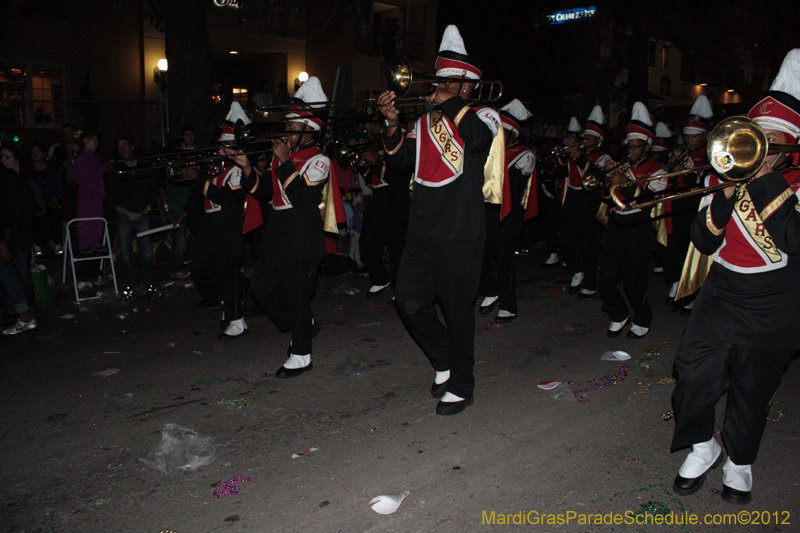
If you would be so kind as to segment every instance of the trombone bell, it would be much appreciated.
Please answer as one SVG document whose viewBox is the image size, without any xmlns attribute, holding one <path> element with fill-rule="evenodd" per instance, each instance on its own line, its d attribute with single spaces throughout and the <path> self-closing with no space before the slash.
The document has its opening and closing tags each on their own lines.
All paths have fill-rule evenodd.
<svg viewBox="0 0 800 533">
<path fill-rule="evenodd" d="M 741 116 L 734 116 L 724 120 L 715 127 L 709 139 L 707 150 L 709 160 L 714 169 L 727 181 L 742 181 L 750 178 L 755 175 L 764 163 L 768 153 L 768 143 L 765 133 L 757 123 L 751 119 Z"/>
</svg>

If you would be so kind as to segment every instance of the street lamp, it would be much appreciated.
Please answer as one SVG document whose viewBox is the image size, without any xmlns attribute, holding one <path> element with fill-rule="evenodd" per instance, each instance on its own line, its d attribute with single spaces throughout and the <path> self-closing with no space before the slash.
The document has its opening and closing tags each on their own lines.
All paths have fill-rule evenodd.
<svg viewBox="0 0 800 533">
<path fill-rule="evenodd" d="M 169 117 L 166 94 L 167 82 L 168 61 L 164 57 L 158 61 L 153 73 L 155 82 L 159 89 L 161 94 L 161 111 L 162 125 L 161 129 L 162 135 L 162 146 L 166 146 L 166 136 L 169 132 Z"/>
<path fill-rule="evenodd" d="M 162 58 L 158 61 L 156 66 L 154 69 L 154 81 L 157 85 L 162 93 L 163 94 L 166 89 L 167 79 L 168 63 L 167 59 Z"/>
<path fill-rule="evenodd" d="M 295 78 L 294 83 L 294 87 L 295 93 L 300 87 L 300 86 L 308 80 L 309 76 L 307 72 L 303 71 L 299 73 L 297 78 Z"/>
</svg>

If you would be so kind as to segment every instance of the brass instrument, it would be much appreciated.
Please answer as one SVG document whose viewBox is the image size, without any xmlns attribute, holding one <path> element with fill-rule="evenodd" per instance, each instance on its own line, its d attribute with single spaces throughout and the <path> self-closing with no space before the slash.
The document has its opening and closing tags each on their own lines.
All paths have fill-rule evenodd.
<svg viewBox="0 0 800 533">
<path fill-rule="evenodd" d="M 145 170 L 153 170 L 166 168 L 172 182 L 185 181 L 191 181 L 191 178 L 175 178 L 180 175 L 179 169 L 186 167 L 193 167 L 197 169 L 200 174 L 206 173 L 216 164 L 229 158 L 230 156 L 219 153 L 220 147 L 206 149 L 203 153 L 188 154 L 172 153 L 163 155 L 160 160 L 156 160 L 152 165 L 123 168 L 116 170 L 119 176 L 123 177 L 127 174 Z M 245 152 L 238 152 L 234 155 L 253 155 L 272 152 L 272 147 L 263 149 Z"/>
<path fill-rule="evenodd" d="M 503 96 L 503 85 L 501 81 L 495 80 L 476 80 L 464 78 L 455 78 L 430 76 L 426 77 L 413 73 L 409 60 L 402 56 L 397 56 L 390 61 L 387 73 L 388 83 L 388 89 L 394 92 L 397 98 L 391 103 L 396 106 L 421 106 L 428 105 L 427 96 L 406 97 L 413 83 L 452 83 L 459 82 L 476 84 L 478 92 L 477 98 L 468 100 L 469 105 L 481 102 L 496 103 Z M 340 100 L 320 102 L 304 102 L 304 106 L 311 107 L 313 111 L 343 111 L 362 107 L 366 108 L 367 114 L 372 114 L 373 109 L 382 106 L 377 103 L 377 97 L 366 99 Z M 266 116 L 272 113 L 289 112 L 291 105 L 278 105 L 257 107 L 256 112 Z"/>
<path fill-rule="evenodd" d="M 582 141 L 581 143 L 574 145 L 561 145 L 554 147 L 551 151 L 551 155 L 556 158 L 562 158 L 569 155 L 569 149 L 575 147 L 579 149 L 583 150 L 586 144 Z"/>
<path fill-rule="evenodd" d="M 604 188 L 610 185 L 611 175 L 614 174 L 627 171 L 630 167 L 630 155 L 627 155 L 628 159 L 622 161 L 604 170 L 601 174 L 599 178 L 587 173 L 582 178 L 582 185 L 585 190 L 592 191 L 602 184 L 603 188 Z"/>
<path fill-rule="evenodd" d="M 477 97 L 469 102 L 496 102 L 502 97 L 504 88 L 503 83 L 498 80 L 476 80 L 464 78 L 460 78 L 429 76 L 421 76 L 412 72 L 410 61 L 402 56 L 396 56 L 389 64 L 389 90 L 393 91 L 400 98 L 408 94 L 411 85 L 415 83 L 445 83 L 464 82 L 475 83 L 478 91 Z M 486 88 L 486 94 L 483 93 Z"/>
<path fill-rule="evenodd" d="M 689 159 L 690 153 L 688 149 L 684 144 L 675 148 L 674 155 L 668 161 L 666 165 L 667 172 L 672 172 L 678 165 L 683 164 Z"/>
<path fill-rule="evenodd" d="M 735 183 L 741 183 L 752 179 L 764 164 L 769 154 L 800 151 L 800 145 L 769 143 L 764 132 L 758 124 L 750 118 L 742 116 L 733 116 L 722 121 L 715 127 L 710 136 L 707 147 L 707 154 L 711 164 L 620 184 L 612 185 L 611 194 L 614 201 L 620 208 L 627 210 L 647 208 L 667 200 L 675 200 L 699 194 L 706 194 L 729 186 Z M 716 185 L 696 188 L 679 193 L 670 195 L 665 191 L 644 202 L 633 201 L 627 204 L 618 199 L 613 193 L 618 187 L 637 186 L 651 181 L 668 179 L 680 175 L 707 170 L 713 168 L 724 181 Z"/>
<path fill-rule="evenodd" d="M 246 125 L 238 122 L 234 127 L 234 135 L 237 148 L 244 150 L 250 144 L 255 144 L 265 142 L 271 142 L 278 139 L 286 141 L 289 136 L 295 134 L 314 134 L 323 133 L 324 130 L 279 131 L 254 134 L 252 124 Z"/>
<path fill-rule="evenodd" d="M 353 170 L 364 176 L 373 163 L 366 158 L 365 153 L 370 152 L 378 152 L 377 161 L 383 160 L 385 156 L 384 152 L 380 149 L 378 141 L 372 141 L 350 146 L 347 145 L 343 142 L 337 143 L 334 149 L 335 157 L 340 166 L 345 169 L 352 165 Z"/>
</svg>

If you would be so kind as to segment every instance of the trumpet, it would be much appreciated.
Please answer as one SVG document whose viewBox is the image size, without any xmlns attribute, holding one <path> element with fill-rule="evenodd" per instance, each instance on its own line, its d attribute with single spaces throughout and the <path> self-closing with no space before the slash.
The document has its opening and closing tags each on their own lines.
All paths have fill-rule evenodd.
<svg viewBox="0 0 800 533">
<path fill-rule="evenodd" d="M 551 151 L 551 156 L 557 158 L 561 158 L 569 155 L 569 150 L 572 148 L 577 148 L 583 150 L 586 144 L 582 141 L 581 143 L 574 145 L 562 145 L 554 147 Z"/>
<path fill-rule="evenodd" d="M 758 124 L 750 118 L 742 116 L 732 116 L 720 122 L 711 133 L 707 147 L 707 154 L 711 164 L 625 183 L 612 185 L 611 195 L 616 205 L 624 210 L 641 209 L 647 208 L 667 200 L 675 200 L 699 194 L 706 194 L 729 186 L 735 183 L 743 183 L 753 178 L 764 164 L 769 154 L 800 151 L 800 145 L 790 144 L 769 143 L 764 132 Z M 627 204 L 612 193 L 619 187 L 638 186 L 649 181 L 662 180 L 689 173 L 705 171 L 713 168 L 724 181 L 720 184 L 692 189 L 676 194 L 668 194 L 667 190 L 646 201 L 639 202 L 635 199 Z"/>
<path fill-rule="evenodd" d="M 627 171 L 630 167 L 630 155 L 628 155 L 626 160 L 624 160 L 606 169 L 604 169 L 599 178 L 587 173 L 587 174 L 582 177 L 582 187 L 588 191 L 594 191 L 601 183 L 603 188 L 608 187 L 611 181 L 611 175 L 614 174 Z"/>
</svg>

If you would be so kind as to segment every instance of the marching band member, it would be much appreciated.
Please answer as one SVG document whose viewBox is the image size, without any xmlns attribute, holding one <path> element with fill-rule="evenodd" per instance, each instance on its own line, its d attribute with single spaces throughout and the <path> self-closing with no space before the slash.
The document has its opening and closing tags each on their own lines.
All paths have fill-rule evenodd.
<svg viewBox="0 0 800 533">
<path fill-rule="evenodd" d="M 597 219 L 602 203 L 600 187 L 590 192 L 583 187 L 583 178 L 587 175 L 599 176 L 604 165 L 612 159 L 600 149 L 606 136 L 602 108 L 596 104 L 581 132 L 583 148 L 578 145 L 572 145 L 568 150 L 570 156 L 565 167 L 567 174 L 563 181 L 562 190 L 561 230 L 559 244 L 562 256 L 572 277 L 569 290 L 569 294 L 577 294 L 580 299 L 594 298 L 597 290 L 597 266 L 603 229 L 603 224 Z"/>
<path fill-rule="evenodd" d="M 545 226 L 545 251 L 547 257 L 542 266 L 548 269 L 562 262 L 558 255 L 559 241 L 559 233 L 561 229 L 561 214 L 562 198 L 565 193 L 563 179 L 563 169 L 566 159 L 562 158 L 548 158 L 546 165 L 539 157 L 538 180 L 542 194 L 540 209 Z M 569 122 L 563 140 L 564 145 L 578 143 L 578 136 L 581 130 L 581 126 L 576 117 L 572 116 Z"/>
<path fill-rule="evenodd" d="M 667 127 L 665 123 L 659 121 L 656 125 L 655 130 L 655 139 L 650 150 L 651 158 L 658 163 L 666 164 L 670 150 L 669 141 L 672 136 L 671 130 Z"/>
<path fill-rule="evenodd" d="M 599 286 L 603 301 L 603 311 L 610 315 L 611 321 L 607 331 L 608 336 L 614 338 L 620 335 L 625 324 L 631 319 L 628 307 L 617 286 L 622 281 L 628 301 L 633 309 L 632 324 L 627 336 L 633 339 L 642 338 L 648 333 L 652 319 L 652 309 L 647 299 L 648 278 L 656 243 L 655 234 L 649 212 L 640 209 L 622 210 L 615 203 L 602 237 L 603 256 Z M 650 147 L 654 140 L 655 134 L 647 108 L 640 102 L 635 102 L 625 140 L 629 157 L 622 165 L 630 168 L 611 172 L 611 183 L 606 185 L 635 181 L 664 174 L 664 167 L 649 158 Z M 665 184 L 659 180 L 643 184 L 616 189 L 615 193 L 626 199 L 638 198 L 647 189 L 658 192 L 664 190 Z M 606 189 L 603 196 L 610 196 Z"/>
<path fill-rule="evenodd" d="M 400 265 L 395 293 L 397 308 L 408 330 L 430 361 L 436 373 L 430 394 L 440 399 L 435 412 L 440 415 L 453 415 L 461 412 L 473 402 L 475 317 L 472 305 L 477 293 L 481 272 L 483 246 L 486 234 L 483 186 L 485 165 L 495 138 L 502 128 L 498 113 L 488 106 L 474 109 L 466 104 L 482 74 L 474 59 L 468 56 L 457 28 L 451 24 L 445 30 L 436 63 L 436 76 L 453 78 L 452 82 L 440 82 L 427 100 L 438 107 L 420 116 L 408 137 L 400 132 L 393 91 L 385 91 L 377 100 L 385 118 L 384 145 L 388 163 L 398 167 L 415 164 L 414 190 L 405 248 Z M 439 320 L 434 302 L 437 297 L 447 321 L 446 325 Z"/>
<path fill-rule="evenodd" d="M 508 185 L 507 190 L 510 194 L 504 195 L 503 206 L 486 202 L 486 223 L 487 237 L 485 246 L 483 270 L 479 292 L 485 296 L 479 311 L 483 315 L 487 315 L 499 302 L 499 310 L 495 319 L 497 324 L 509 323 L 516 318 L 517 311 L 515 287 L 516 283 L 513 263 L 515 242 L 524 218 L 529 219 L 538 213 L 537 185 L 535 171 L 536 160 L 532 151 L 518 141 L 522 123 L 532 115 L 518 99 L 514 99 L 499 112 L 505 133 L 506 144 L 505 155 Z M 497 279 L 492 277 L 492 256 L 497 264 Z"/>
<path fill-rule="evenodd" d="M 304 102 L 326 102 L 327 98 L 317 77 L 311 77 L 297 91 L 285 118 L 286 130 L 293 132 L 285 139 L 274 139 L 270 179 L 259 180 L 263 183 L 258 193 L 271 192 L 271 212 L 267 222 L 265 234 L 260 243 L 249 292 L 253 299 L 281 332 L 291 331 L 292 340 L 287 351 L 288 359 L 275 373 L 276 378 L 296 377 L 312 369 L 312 338 L 321 327 L 312 317 L 311 300 L 315 292 L 318 266 L 325 254 L 324 227 L 319 205 L 325 200 L 327 209 L 331 209 L 335 200 L 341 201 L 329 160 L 316 145 L 313 132 L 320 130 L 324 124 L 321 113 Z M 338 222 L 342 220 L 343 208 L 339 202 L 336 212 Z M 326 211 L 326 219 L 332 214 Z"/>
<path fill-rule="evenodd" d="M 372 192 L 372 197 L 364 212 L 363 228 L 360 240 L 361 258 L 368 271 L 371 285 L 366 294 L 366 298 L 374 298 L 390 290 L 396 284 L 397 272 L 404 247 L 411 203 L 409 184 L 413 167 L 403 169 L 391 166 L 384 160 L 379 159 L 374 151 L 368 151 L 363 156 L 371 163 L 366 173 L 365 182 Z M 388 252 L 390 265 L 388 274 L 383 262 L 384 249 Z"/>
<path fill-rule="evenodd" d="M 665 202 L 664 212 L 669 212 L 668 225 L 669 236 L 664 254 L 664 273 L 668 291 L 667 303 L 672 304 L 677 291 L 683 265 L 690 241 L 690 229 L 699 207 L 699 196 L 692 196 L 685 198 Z M 701 94 L 695 101 L 688 115 L 683 118 L 681 136 L 684 148 L 676 148 L 670 155 L 667 172 L 690 170 L 708 164 L 707 151 L 707 139 L 711 129 L 713 114 L 712 108 L 706 96 Z M 679 193 L 702 183 L 701 177 L 695 171 L 676 177 L 670 186 L 673 192 Z M 681 312 L 687 315 L 691 307 L 691 302 L 685 302 Z"/>
<path fill-rule="evenodd" d="M 240 266 L 245 226 L 245 207 L 248 191 L 242 187 L 242 167 L 227 159 L 211 168 L 211 176 L 202 175 L 193 181 L 192 190 L 204 199 L 204 216 L 197 238 L 195 255 L 193 260 L 191 275 L 204 302 L 216 303 L 223 302 L 222 332 L 219 336 L 220 340 L 228 340 L 247 334 L 248 328 L 243 316 L 244 285 L 241 277 Z M 238 121 L 246 125 L 250 122 L 238 102 L 233 102 L 222 128 L 222 132 L 218 140 L 221 146 L 220 153 L 224 154 L 234 142 L 234 127 Z M 189 175 L 197 176 L 197 170 L 191 167 Z M 259 216 L 258 204 L 252 201 Z M 255 208 L 251 205 L 248 210 L 253 213 Z"/>
<path fill-rule="evenodd" d="M 691 446 L 692 450 L 680 468 L 673 486 L 678 495 L 690 495 L 701 488 L 708 473 L 722 461 L 722 449 L 714 436 L 716 403 L 727 388 L 727 404 L 722 435 L 728 455 L 723 468 L 723 501 L 736 504 L 750 503 L 753 482 L 751 465 L 755 462 L 771 402 L 794 351 L 800 348 L 800 330 L 796 324 L 798 299 L 800 295 L 800 210 L 797 197 L 800 175 L 796 169 L 782 173 L 775 169 L 797 164 L 797 152 L 771 154 L 750 183 L 732 184 L 704 198 L 691 230 L 692 241 L 700 252 L 714 255 L 708 276 L 698 294 L 675 359 L 676 385 L 673 402 L 677 426 L 671 445 L 673 451 Z M 800 136 L 800 48 L 789 52 L 769 92 L 754 105 L 748 115 L 764 130 L 769 143 L 797 143 Z M 708 181 L 720 181 L 714 175 Z"/>
</svg>

